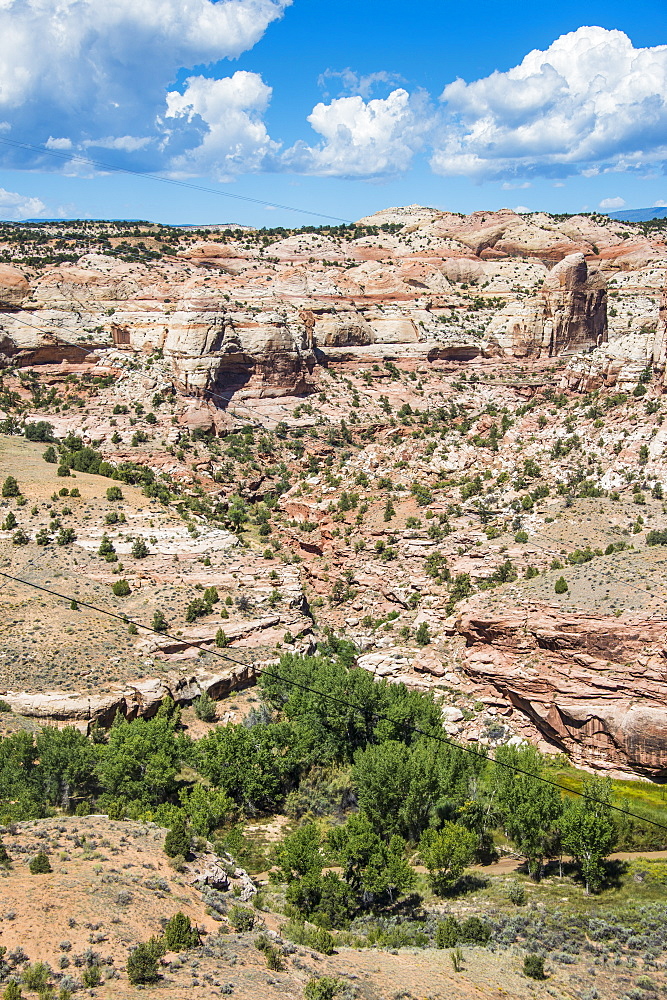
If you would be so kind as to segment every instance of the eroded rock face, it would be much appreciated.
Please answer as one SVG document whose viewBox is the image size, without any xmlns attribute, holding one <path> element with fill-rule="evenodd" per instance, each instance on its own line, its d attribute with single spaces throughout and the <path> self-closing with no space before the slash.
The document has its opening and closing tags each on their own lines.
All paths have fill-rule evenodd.
<svg viewBox="0 0 667 1000">
<path fill-rule="evenodd" d="M 655 777 L 667 776 L 667 707 L 664 696 L 667 673 L 667 620 L 643 619 L 626 613 L 622 618 L 563 612 L 548 606 L 532 606 L 525 609 L 512 609 L 493 615 L 485 609 L 465 609 L 456 626 L 468 642 L 463 666 L 470 677 L 499 693 L 529 717 L 552 745 L 567 753 L 574 762 L 590 767 L 634 771 Z"/>
<path fill-rule="evenodd" d="M 512 300 L 492 319 L 487 331 L 488 353 L 514 357 L 549 357 L 591 350 L 607 341 L 607 301 L 606 280 L 600 272 L 590 272 L 583 253 L 576 253 L 568 256 L 555 265 L 547 275 L 541 293 L 524 300 Z"/>
<path fill-rule="evenodd" d="M 7 692 L 4 696 L 13 711 L 25 716 L 46 720 L 50 723 L 67 723 L 87 731 L 93 723 L 108 727 L 119 713 L 130 720 L 139 717 L 150 718 L 155 714 L 166 697 L 170 697 L 178 704 L 188 703 L 205 692 L 217 701 L 234 691 L 255 683 L 256 672 L 254 664 L 241 664 L 216 674 L 209 674 L 201 671 L 186 675 L 173 675 L 165 679 L 149 679 L 129 685 L 125 688 L 96 696 L 89 696 L 77 693 L 48 692 L 30 693 Z"/>
<path fill-rule="evenodd" d="M 590 272 L 583 253 L 576 253 L 566 257 L 549 272 L 544 285 L 545 313 L 545 331 L 549 332 L 548 356 L 572 353 L 600 346 L 607 338 L 607 300 L 606 281 L 600 272 Z"/>
<path fill-rule="evenodd" d="M 28 280 L 20 269 L 11 265 L 0 264 L 0 309 L 18 308 L 29 293 L 30 287 Z"/>
</svg>

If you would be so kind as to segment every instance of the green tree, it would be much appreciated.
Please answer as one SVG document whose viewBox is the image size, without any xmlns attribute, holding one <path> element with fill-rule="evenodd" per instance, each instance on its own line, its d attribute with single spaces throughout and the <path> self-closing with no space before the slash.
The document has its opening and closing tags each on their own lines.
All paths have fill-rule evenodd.
<svg viewBox="0 0 667 1000">
<path fill-rule="evenodd" d="M 456 823 L 446 822 L 440 830 L 429 829 L 424 832 L 419 845 L 420 855 L 429 872 L 429 880 L 433 891 L 441 895 L 450 890 L 460 879 L 466 867 L 473 860 L 477 845 L 477 837 L 475 833 Z"/>
<path fill-rule="evenodd" d="M 394 505 L 390 497 L 386 502 L 383 514 L 383 518 L 385 522 L 390 522 L 396 513 Z"/>
<path fill-rule="evenodd" d="M 168 627 L 168 623 L 164 615 L 160 609 L 158 609 L 153 613 L 152 628 L 157 632 L 164 632 Z"/>
<path fill-rule="evenodd" d="M 321 851 L 321 838 L 316 824 L 310 823 L 300 827 L 293 833 L 285 837 L 274 853 L 282 878 L 289 883 L 302 878 L 315 875 L 320 876 L 324 866 L 324 861 Z"/>
<path fill-rule="evenodd" d="M 22 1000 L 23 996 L 22 992 L 18 983 L 15 979 L 11 979 L 7 984 L 2 995 L 4 1000 Z"/>
<path fill-rule="evenodd" d="M 129 954 L 126 967 L 129 980 L 133 985 L 147 985 L 157 982 L 159 978 L 158 969 L 158 960 L 164 952 L 164 946 L 157 938 L 151 938 L 148 942 L 140 944 Z"/>
<path fill-rule="evenodd" d="M 556 581 L 554 588 L 556 594 L 560 594 L 567 593 L 569 588 L 567 582 L 563 576 L 560 576 Z"/>
<path fill-rule="evenodd" d="M 243 500 L 239 497 L 233 497 L 227 513 L 227 518 L 236 532 L 240 532 L 243 526 L 248 520 L 247 506 Z"/>
<path fill-rule="evenodd" d="M 178 952 L 195 946 L 200 942 L 199 934 L 196 928 L 192 926 L 190 918 L 181 911 L 178 911 L 166 924 L 164 930 L 164 940 L 167 950 Z"/>
<path fill-rule="evenodd" d="M 123 494 L 121 488 L 117 486 L 112 486 L 106 489 L 106 499 L 111 502 L 116 501 L 123 501 Z"/>
<path fill-rule="evenodd" d="M 174 730 L 179 718 L 179 712 L 170 712 L 168 704 L 163 704 L 157 715 L 150 720 L 137 719 L 130 723 L 122 715 L 118 715 L 110 730 L 107 743 L 98 748 L 96 775 L 104 793 L 103 799 L 115 799 L 120 796 L 142 803 L 146 806 L 155 806 L 167 800 L 176 790 L 176 776 L 180 763 L 179 749 L 174 736 Z"/>
<path fill-rule="evenodd" d="M 304 993 L 305 1000 L 334 1000 L 345 988 L 345 984 L 342 980 L 329 976 L 313 977 L 305 986 Z"/>
<path fill-rule="evenodd" d="M 166 854 L 170 857 L 174 857 L 181 856 L 187 858 L 190 852 L 191 844 L 191 835 L 184 821 L 179 820 L 169 829 L 165 837 L 164 848 Z"/>
<path fill-rule="evenodd" d="M 34 991 L 41 991 L 46 989 L 51 973 L 49 966 L 45 962 L 38 961 L 24 968 L 21 974 L 21 978 L 29 990 Z"/>
<path fill-rule="evenodd" d="M 116 561 L 117 559 L 115 548 L 105 531 L 102 537 L 98 550 L 98 555 L 102 556 L 108 561 Z"/>
<path fill-rule="evenodd" d="M 396 834 L 416 840 L 429 823 L 433 802 L 438 798 L 439 776 L 437 763 L 438 749 L 426 741 L 410 747 L 397 740 L 385 740 L 379 744 L 356 752 L 352 776 L 360 809 L 369 819 L 374 830 L 386 839 Z"/>
<path fill-rule="evenodd" d="M 196 716 L 202 721 L 209 723 L 215 721 L 217 714 L 216 702 L 204 691 L 199 697 L 194 700 L 193 704 Z"/>
<path fill-rule="evenodd" d="M 392 901 L 414 885 L 415 874 L 405 857 L 405 841 L 399 836 L 392 836 L 388 844 L 382 840 L 364 814 L 351 815 L 344 825 L 335 828 L 329 833 L 328 842 L 334 855 L 342 866 L 345 880 L 354 892 L 360 906 L 371 907 L 380 904 L 386 899 Z"/>
<path fill-rule="evenodd" d="M 568 801 L 562 820 L 562 841 L 565 848 L 570 851 L 579 864 L 587 895 L 598 890 L 604 875 L 604 861 L 613 849 L 617 840 L 617 832 L 611 807 L 611 779 L 592 776 L 585 779 L 583 785 L 584 798 L 578 798 Z"/>
<path fill-rule="evenodd" d="M 8 475 L 4 481 L 2 487 L 2 498 L 11 498 L 20 496 L 21 492 L 17 481 L 14 476 Z"/>
<path fill-rule="evenodd" d="M 186 789 L 182 789 L 178 796 L 188 816 L 191 826 L 197 834 L 208 838 L 215 830 L 229 819 L 235 811 L 235 805 L 233 801 L 224 791 L 207 788 L 200 782 Z M 182 856 L 188 856 L 186 851 Z"/>
<path fill-rule="evenodd" d="M 11 511 L 9 511 L 2 525 L 2 530 L 7 531 L 13 531 L 17 527 L 18 523 L 15 514 Z"/>
<path fill-rule="evenodd" d="M 131 550 L 132 557 L 139 560 L 149 555 L 150 551 L 144 539 L 138 536 L 133 543 Z"/>
<path fill-rule="evenodd" d="M 132 592 L 126 579 L 121 579 L 114 582 L 112 586 L 112 591 L 115 596 L 120 597 L 127 596 Z"/>
<path fill-rule="evenodd" d="M 52 868 L 49 861 L 48 856 L 44 850 L 40 850 L 36 856 L 30 861 L 29 868 L 31 874 L 44 874 L 52 872 Z"/>
<path fill-rule="evenodd" d="M 38 758 L 34 776 L 44 800 L 51 805 L 56 805 L 69 808 L 71 796 L 89 795 L 94 788 L 96 758 L 95 747 L 86 736 L 72 726 L 61 730 L 54 726 L 46 726 L 38 732 L 35 742 Z"/>
<path fill-rule="evenodd" d="M 56 464 L 58 459 L 57 454 L 53 446 L 49 445 L 44 451 L 42 456 L 44 461 L 50 464 Z"/>
<path fill-rule="evenodd" d="M 547 978 L 544 971 L 544 958 L 540 955 L 534 953 L 530 953 L 524 956 L 523 973 L 528 977 L 537 980 L 543 980 Z"/>
<path fill-rule="evenodd" d="M 0 866 L 6 868 L 11 867 L 11 859 L 9 854 L 4 843 L 0 837 Z"/>
<path fill-rule="evenodd" d="M 505 745 L 496 751 L 496 775 L 497 801 L 505 831 L 526 858 L 530 874 L 535 880 L 539 880 L 544 858 L 548 851 L 552 832 L 562 812 L 562 801 L 558 790 L 541 780 L 544 769 L 542 757 L 534 747 L 519 748 Z"/>
<path fill-rule="evenodd" d="M 422 622 L 418 627 L 415 634 L 415 639 L 418 645 L 423 647 L 431 643 L 430 631 L 427 622 Z"/>
</svg>

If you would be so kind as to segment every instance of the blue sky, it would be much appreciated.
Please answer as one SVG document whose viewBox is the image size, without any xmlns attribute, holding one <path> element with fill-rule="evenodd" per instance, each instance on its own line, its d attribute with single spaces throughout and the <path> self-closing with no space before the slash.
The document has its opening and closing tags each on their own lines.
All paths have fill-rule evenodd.
<svg viewBox="0 0 667 1000">
<path fill-rule="evenodd" d="M 608 2 L 589 16 L 579 1 L 545 5 L 479 0 L 474 4 L 384 0 L 152 0 L 4 0 L 0 5 L 0 217 L 14 219 L 34 216 L 145 218 L 173 223 L 234 221 L 259 226 L 317 223 L 315 212 L 351 220 L 390 205 L 419 203 L 462 212 L 505 206 L 559 212 L 667 204 L 667 14 L 663 1 Z M 227 194 L 298 207 L 299 213 L 227 198 Z M 153 174 L 184 181 L 207 190 L 161 184 Z M 101 170 L 85 160 L 127 168 L 132 174 Z"/>
</svg>

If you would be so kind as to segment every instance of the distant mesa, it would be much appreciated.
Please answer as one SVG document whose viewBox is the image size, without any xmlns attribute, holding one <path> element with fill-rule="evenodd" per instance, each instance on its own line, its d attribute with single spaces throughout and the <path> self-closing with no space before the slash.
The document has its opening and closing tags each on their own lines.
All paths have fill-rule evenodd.
<svg viewBox="0 0 667 1000">
<path fill-rule="evenodd" d="M 641 222 L 667 218 L 667 206 L 663 207 L 659 207 L 634 209 L 626 209 L 615 212 L 605 213 L 611 218 L 619 221 L 634 222 Z"/>
</svg>

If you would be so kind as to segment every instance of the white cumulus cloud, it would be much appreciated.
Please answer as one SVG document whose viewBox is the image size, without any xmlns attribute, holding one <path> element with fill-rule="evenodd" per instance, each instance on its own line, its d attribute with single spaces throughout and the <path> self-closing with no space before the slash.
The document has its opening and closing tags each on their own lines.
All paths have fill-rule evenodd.
<svg viewBox="0 0 667 1000">
<path fill-rule="evenodd" d="M 258 74 L 245 71 L 237 71 L 231 78 L 215 79 L 192 77 L 187 80 L 183 93 L 171 92 L 167 95 L 167 110 L 164 119 L 183 119 L 200 133 L 200 143 L 175 158 L 170 165 L 173 171 L 189 174 L 208 173 L 220 180 L 227 180 L 242 172 L 260 169 L 266 157 L 277 151 L 278 145 L 271 140 L 261 117 L 269 103 L 271 91 Z"/>
<path fill-rule="evenodd" d="M 145 166 L 158 166 L 165 139 L 155 125 L 163 111 L 166 92 L 182 68 L 215 64 L 224 59 L 236 57 L 256 43 L 293 0 L 60 0 L 0 0 L 0 116 L 10 124 L 12 136 L 54 149 L 97 145 L 116 150 L 119 156 L 145 148 L 148 136 L 154 148 L 155 161 Z M 3 151 L 6 166 L 48 165 L 50 157 L 37 158 L 24 150 Z"/>
<path fill-rule="evenodd" d="M 26 196 L 0 188 L 0 219 L 11 221 L 18 221 L 43 215 L 46 211 L 46 206 L 39 198 Z"/>
<path fill-rule="evenodd" d="M 366 178 L 392 176 L 403 172 L 409 168 L 415 152 L 422 145 L 429 118 L 424 98 L 420 95 L 412 96 L 402 87 L 392 91 L 386 98 L 366 101 L 359 95 L 338 98 L 327 104 L 319 102 L 307 118 L 312 127 L 323 138 L 319 145 L 311 146 L 301 141 L 283 154 L 282 163 L 286 167 L 307 173 L 328 176 Z"/>
<path fill-rule="evenodd" d="M 545 50 L 532 50 L 517 67 L 468 83 L 459 79 L 444 87 L 441 97 L 445 117 L 430 161 L 435 172 L 446 175 L 466 174 L 483 178 L 545 174 L 555 176 L 609 170 L 640 170 L 667 158 L 667 45 L 636 49 L 624 32 L 596 27 L 582 27 L 557 39 Z"/>
<path fill-rule="evenodd" d="M 611 210 L 623 208 L 626 204 L 625 200 L 621 197 L 609 197 L 600 201 L 599 208 L 606 210 Z"/>
</svg>

